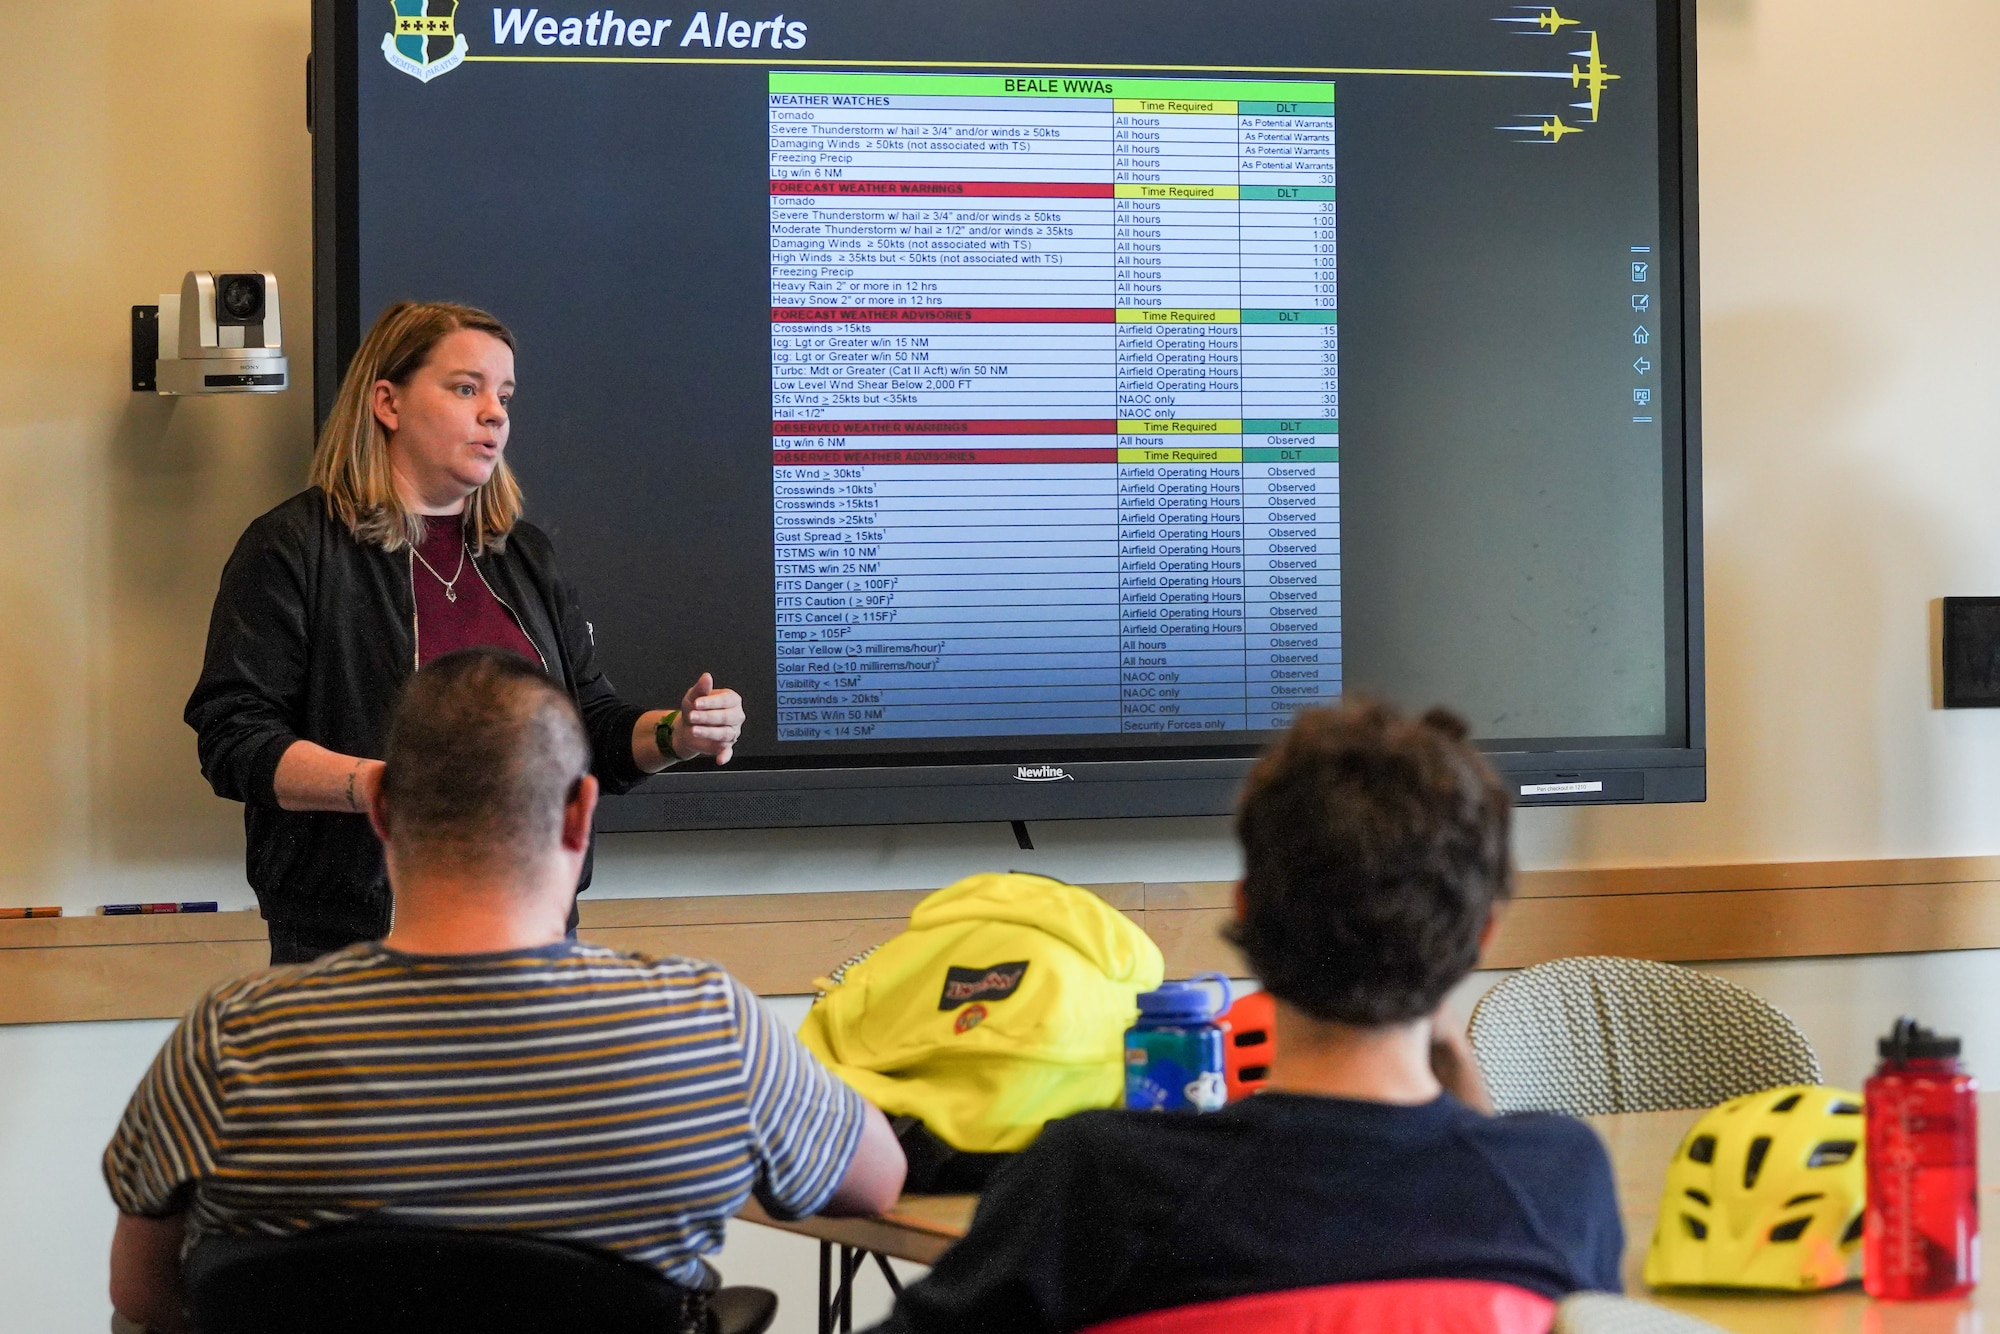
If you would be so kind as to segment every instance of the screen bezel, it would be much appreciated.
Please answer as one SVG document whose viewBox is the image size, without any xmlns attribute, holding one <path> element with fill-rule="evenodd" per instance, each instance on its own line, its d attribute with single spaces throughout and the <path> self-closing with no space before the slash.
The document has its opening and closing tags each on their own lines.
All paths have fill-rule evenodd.
<svg viewBox="0 0 2000 1334">
<path fill-rule="evenodd" d="M 1613 738 L 1512 739 L 1481 746 L 1523 806 L 1700 801 L 1706 796 L 1705 696 L 1700 442 L 1698 228 L 1694 13 L 1691 1 L 1654 0 L 1657 25 L 1662 289 L 1678 291 L 1678 331 L 1663 350 L 1663 385 L 1678 384 L 1663 405 L 1664 530 L 1683 557 L 1665 568 L 1668 732 L 1685 743 L 1664 746 Z M 737 770 L 703 765 L 662 774 L 600 805 L 600 829 L 659 830 L 1223 814 L 1232 808 L 1236 789 L 1254 761 L 1247 748 L 1223 757 L 1077 758 L 1088 746 L 1050 746 L 1028 755 L 983 752 L 978 763 L 943 762 L 934 754 L 915 753 L 891 763 L 835 757 Z M 361 335 L 359 252 L 357 0 L 314 0 L 308 101 L 313 140 L 314 422 L 323 422 Z M 1064 775 L 1052 780 L 1021 775 L 1052 764 Z"/>
</svg>

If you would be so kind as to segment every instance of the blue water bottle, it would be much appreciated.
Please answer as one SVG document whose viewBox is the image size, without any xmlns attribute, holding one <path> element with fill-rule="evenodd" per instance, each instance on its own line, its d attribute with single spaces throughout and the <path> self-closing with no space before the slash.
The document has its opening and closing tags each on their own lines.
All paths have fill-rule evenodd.
<svg viewBox="0 0 2000 1334">
<path fill-rule="evenodd" d="M 1138 995 L 1139 1019 L 1125 1034 L 1126 1107 L 1133 1110 L 1209 1112 L 1222 1108 L 1226 1101 L 1223 1031 L 1216 1021 L 1234 999 L 1227 977 L 1211 971 L 1185 981 L 1168 981 L 1156 990 Z"/>
</svg>

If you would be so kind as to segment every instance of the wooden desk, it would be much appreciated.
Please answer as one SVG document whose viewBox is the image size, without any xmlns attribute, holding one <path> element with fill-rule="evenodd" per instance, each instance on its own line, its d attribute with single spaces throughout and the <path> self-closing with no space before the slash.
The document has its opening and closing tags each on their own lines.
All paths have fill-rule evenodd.
<svg viewBox="0 0 2000 1334">
<path fill-rule="evenodd" d="M 2000 1196 L 2000 1094 L 1981 1093 L 1980 1117 L 1987 1129 L 1980 1151 L 1982 1229 L 1980 1267 L 1984 1280 L 1968 1300 L 1948 1302 L 1876 1303 L 1855 1286 L 1809 1295 L 1648 1290 L 1640 1277 L 1671 1155 L 1700 1112 L 1681 1111 L 1586 1118 L 1606 1142 L 1613 1164 L 1627 1236 L 1624 1275 L 1627 1292 L 1703 1319 L 1737 1334 L 1980 1334 L 1983 1326 L 2000 1329 Z"/>
<path fill-rule="evenodd" d="M 2000 1093 L 1982 1093 L 1981 1118 L 1988 1131 L 1981 1143 L 1982 1214 L 1981 1271 L 1986 1280 L 1968 1301 L 1876 1304 L 1856 1286 L 1812 1295 L 1648 1291 L 1641 1276 L 1670 1156 L 1700 1112 L 1679 1111 L 1586 1118 L 1605 1141 L 1612 1160 L 1627 1234 L 1624 1276 L 1627 1292 L 1703 1319 L 1735 1334 L 1981 1334 L 1982 1328 L 2000 1334 Z M 840 1276 L 849 1283 L 869 1253 L 931 1265 L 969 1228 L 976 1196 L 906 1196 L 888 1214 L 866 1219 L 809 1219 L 787 1223 L 770 1219 L 752 1203 L 738 1217 L 822 1240 L 823 1308 L 838 1304 L 839 1286 L 831 1276 L 831 1249 L 841 1247 Z M 831 1312 L 823 1316 L 822 1331 L 836 1328 Z"/>
<path fill-rule="evenodd" d="M 752 1199 L 736 1216 L 741 1220 L 800 1234 L 849 1248 L 930 1266 L 968 1230 L 978 1197 L 974 1195 L 941 1195 L 937 1196 L 905 1196 L 887 1213 L 869 1218 L 830 1218 L 812 1217 L 796 1221 L 775 1221 Z"/>
</svg>

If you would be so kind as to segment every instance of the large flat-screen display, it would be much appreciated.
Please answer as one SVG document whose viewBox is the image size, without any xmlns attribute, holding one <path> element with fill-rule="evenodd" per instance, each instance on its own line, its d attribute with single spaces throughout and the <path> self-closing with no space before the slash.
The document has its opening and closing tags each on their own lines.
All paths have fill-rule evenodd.
<svg viewBox="0 0 2000 1334">
<path fill-rule="evenodd" d="M 1175 814 L 1224 811 L 1249 761 L 1303 705 L 1355 692 L 1459 710 L 1526 803 L 1691 800 L 1703 795 L 1691 17 L 1673 0 L 795 0 L 747 11 L 638 0 L 623 8 L 427 0 L 320 0 L 315 20 L 316 382 L 322 413 L 366 323 L 396 298 L 465 300 L 496 312 L 520 337 L 510 458 L 583 599 L 607 673 L 632 700 L 666 706 L 704 669 L 746 696 L 750 719 L 734 763 L 673 771 L 605 807 L 607 828 Z"/>
</svg>

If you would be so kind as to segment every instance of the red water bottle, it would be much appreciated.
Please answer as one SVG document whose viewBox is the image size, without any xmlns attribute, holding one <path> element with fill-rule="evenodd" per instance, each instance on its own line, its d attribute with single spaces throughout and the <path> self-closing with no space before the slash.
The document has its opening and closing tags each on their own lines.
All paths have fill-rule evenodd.
<svg viewBox="0 0 2000 1334">
<path fill-rule="evenodd" d="M 1960 1039 L 1937 1035 L 1904 1016 L 1878 1045 L 1883 1062 L 1865 1084 L 1867 1196 L 1864 1235 L 1864 1287 L 1872 1297 L 1887 1299 L 1951 1298 L 1964 1295 L 1976 1285 L 1978 1247 L 1976 1082 L 1959 1066 Z"/>
</svg>

